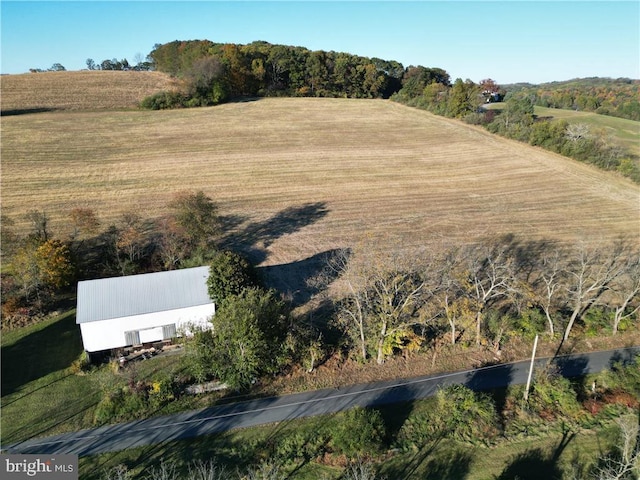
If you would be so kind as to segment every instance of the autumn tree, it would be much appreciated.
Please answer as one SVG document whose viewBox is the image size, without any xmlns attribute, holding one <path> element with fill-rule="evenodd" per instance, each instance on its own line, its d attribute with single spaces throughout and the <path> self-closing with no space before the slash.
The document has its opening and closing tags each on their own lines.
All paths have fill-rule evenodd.
<svg viewBox="0 0 640 480">
<path fill-rule="evenodd" d="M 151 233 L 149 230 L 149 224 L 142 219 L 137 213 L 129 212 L 122 215 L 118 226 L 112 226 L 109 231 L 109 235 L 114 258 L 117 264 L 117 267 L 121 275 L 128 275 L 136 272 L 152 250 Z"/>
<path fill-rule="evenodd" d="M 177 224 L 183 231 L 188 243 L 188 247 L 195 249 L 205 250 L 211 247 L 214 241 L 221 231 L 220 220 L 217 214 L 217 207 L 211 199 L 201 191 L 197 192 L 181 192 L 175 195 L 171 202 L 168 205 Z"/>
<path fill-rule="evenodd" d="M 436 300 L 442 311 L 444 317 L 447 322 L 450 334 L 450 341 L 451 345 L 455 345 L 458 340 L 463 334 L 467 326 L 473 325 L 474 315 L 473 306 L 469 298 L 466 294 L 465 286 L 467 285 L 467 279 L 460 270 L 458 262 L 460 262 L 460 249 L 452 249 L 441 260 L 441 273 L 439 281 L 439 288 L 435 289 L 436 295 Z"/>
<path fill-rule="evenodd" d="M 72 209 L 69 213 L 69 217 L 71 229 L 70 238 L 72 242 L 79 240 L 88 235 L 99 233 L 100 222 L 92 209 L 88 208 L 79 207 Z"/>
<path fill-rule="evenodd" d="M 163 269 L 168 270 L 179 268 L 182 263 L 191 255 L 191 251 L 188 240 L 184 231 L 173 216 L 170 215 L 159 218 L 156 223 L 157 225 L 158 237 L 156 247 L 156 254 Z"/>
<path fill-rule="evenodd" d="M 33 241 L 28 241 L 16 251 L 11 264 L 13 275 L 17 282 L 21 287 L 23 295 L 28 300 L 34 296 L 38 306 L 42 307 L 45 301 L 49 299 L 51 294 L 69 285 L 74 275 L 74 268 L 72 264 L 68 247 L 58 240 L 52 239 L 40 243 Z"/>
<path fill-rule="evenodd" d="M 368 349 L 373 352 L 379 365 L 396 350 L 405 349 L 413 350 L 419 347 L 421 340 L 414 330 L 417 326 L 426 324 L 429 319 L 424 309 L 425 301 L 426 283 L 418 270 L 398 256 L 389 258 L 385 258 L 371 254 L 367 255 L 361 253 L 361 258 L 339 260 L 334 265 L 341 269 L 340 273 L 348 287 L 348 293 L 339 306 L 340 318 L 346 330 L 359 346 L 361 356 L 366 360 Z"/>
</svg>

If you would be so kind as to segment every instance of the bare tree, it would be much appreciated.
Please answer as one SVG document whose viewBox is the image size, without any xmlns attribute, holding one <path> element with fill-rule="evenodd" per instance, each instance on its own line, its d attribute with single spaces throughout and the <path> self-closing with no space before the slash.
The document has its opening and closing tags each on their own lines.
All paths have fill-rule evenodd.
<svg viewBox="0 0 640 480">
<path fill-rule="evenodd" d="M 601 297 L 611 286 L 614 280 L 624 273 L 629 253 L 629 244 L 622 240 L 618 240 L 612 245 L 600 245 L 591 247 L 581 243 L 577 248 L 565 271 L 568 281 L 565 287 L 567 302 L 572 311 L 563 336 L 563 342 L 568 339 L 576 320 L 584 315 Z"/>
<path fill-rule="evenodd" d="M 353 462 L 351 462 L 345 470 L 342 477 L 345 480 L 383 480 L 387 477 L 381 477 L 377 476 L 374 466 L 369 462 L 360 459 Z"/>
<path fill-rule="evenodd" d="M 212 460 L 205 462 L 199 460 L 191 463 L 189 466 L 188 480 L 228 480 L 229 477 L 224 467 L 217 466 Z"/>
<path fill-rule="evenodd" d="M 601 459 L 600 465 L 596 469 L 594 473 L 594 478 L 601 480 L 620 480 L 627 479 L 631 480 L 640 478 L 640 434 L 638 420 L 632 415 L 628 415 L 616 420 L 620 430 L 618 442 L 613 452 Z"/>
<path fill-rule="evenodd" d="M 461 278 L 464 278 L 463 287 L 475 310 L 476 336 L 476 344 L 480 345 L 483 316 L 486 309 L 498 300 L 505 297 L 515 290 L 515 261 L 513 257 L 510 244 L 500 239 L 468 248 L 461 264 Z"/>
<path fill-rule="evenodd" d="M 26 218 L 32 226 L 32 237 L 37 241 L 43 243 L 47 241 L 50 237 L 50 233 L 48 227 L 49 222 L 49 218 L 46 212 L 33 209 L 26 214 Z"/>
<path fill-rule="evenodd" d="M 556 305 L 559 300 L 559 294 L 563 285 L 564 265 L 563 259 L 565 254 L 558 248 L 549 247 L 551 250 L 544 251 L 539 259 L 537 271 L 538 271 L 538 277 L 532 281 L 533 296 L 535 303 L 544 311 L 547 322 L 549 333 L 552 337 L 555 335 L 554 320 L 551 315 L 557 311 Z"/>
<path fill-rule="evenodd" d="M 624 271 L 616 280 L 612 286 L 611 290 L 613 297 L 612 301 L 614 309 L 614 316 L 612 328 L 612 335 L 617 334 L 619 326 L 622 321 L 635 315 L 640 311 L 640 256 L 637 251 L 631 254 L 631 255 Z"/>
<path fill-rule="evenodd" d="M 281 473 L 279 465 L 269 462 L 263 462 L 256 467 L 252 467 L 248 469 L 245 475 L 239 475 L 240 480 L 280 480 L 283 478 L 283 474 Z"/>
<path fill-rule="evenodd" d="M 572 123 L 567 126 L 565 133 L 566 138 L 572 142 L 576 142 L 580 140 L 586 139 L 591 137 L 590 129 L 589 125 L 582 123 Z"/>
</svg>

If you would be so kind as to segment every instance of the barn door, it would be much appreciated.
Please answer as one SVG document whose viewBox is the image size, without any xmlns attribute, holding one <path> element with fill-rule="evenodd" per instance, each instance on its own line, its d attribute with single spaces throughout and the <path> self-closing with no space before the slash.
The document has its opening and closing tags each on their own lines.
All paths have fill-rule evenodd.
<svg viewBox="0 0 640 480">
<path fill-rule="evenodd" d="M 162 327 L 163 333 L 163 340 L 166 340 L 171 339 L 176 337 L 176 325 L 174 324 L 167 324 L 169 325 L 165 325 Z"/>
<path fill-rule="evenodd" d="M 132 345 L 139 345 L 140 343 L 140 338 L 139 331 L 126 331 L 125 334 L 125 343 L 127 346 Z"/>
</svg>

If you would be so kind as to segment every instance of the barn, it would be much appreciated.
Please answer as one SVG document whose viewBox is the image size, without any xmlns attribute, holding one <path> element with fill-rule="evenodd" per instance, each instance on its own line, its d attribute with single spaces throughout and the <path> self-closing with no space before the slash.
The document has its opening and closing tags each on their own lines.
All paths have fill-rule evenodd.
<svg viewBox="0 0 640 480">
<path fill-rule="evenodd" d="M 92 280 L 78 282 L 76 322 L 80 328 L 84 349 L 90 354 L 126 347 L 156 342 L 176 337 L 193 325 L 206 327 L 210 325 L 208 321 L 215 312 L 215 305 L 209 297 L 206 283 L 209 273 L 209 266 L 153 273 Z"/>
</svg>

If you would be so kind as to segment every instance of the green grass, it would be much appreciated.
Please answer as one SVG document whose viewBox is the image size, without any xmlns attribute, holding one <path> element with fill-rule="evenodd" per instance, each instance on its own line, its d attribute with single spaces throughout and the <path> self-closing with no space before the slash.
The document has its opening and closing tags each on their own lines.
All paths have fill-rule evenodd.
<svg viewBox="0 0 640 480">
<path fill-rule="evenodd" d="M 75 322 L 75 309 L 55 317 L 33 325 L 3 333 L 1 342 L 2 368 L 1 428 L 2 432 L 2 444 L 9 444 L 40 436 L 45 436 L 92 427 L 95 408 L 106 390 L 126 383 L 134 368 L 137 378 L 149 379 L 166 372 L 175 370 L 180 360 L 180 356 L 159 357 L 137 363 L 123 374 L 114 374 L 107 365 L 95 368 L 88 374 L 80 375 L 73 374 L 70 367 L 83 351 L 79 328 Z M 157 413 L 162 414 L 181 409 L 196 408 L 200 406 L 192 396 L 180 402 L 171 403 Z"/>
<path fill-rule="evenodd" d="M 75 311 L 73 310 L 37 324 L 2 334 L 2 419 L 2 444 L 11 443 L 35 436 L 56 433 L 63 430 L 71 430 L 87 426 L 87 416 L 91 416 L 92 410 L 99 398 L 99 389 L 95 389 L 94 378 L 87 376 L 75 376 L 67 369 L 83 350 L 79 330 L 75 323 Z"/>
</svg>

